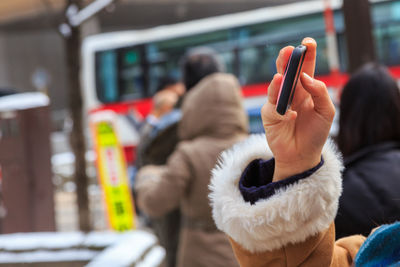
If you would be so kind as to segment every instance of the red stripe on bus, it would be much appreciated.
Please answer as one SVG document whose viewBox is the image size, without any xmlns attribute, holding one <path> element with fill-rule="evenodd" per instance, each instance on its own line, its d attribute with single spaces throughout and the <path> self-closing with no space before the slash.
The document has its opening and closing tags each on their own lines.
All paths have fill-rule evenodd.
<svg viewBox="0 0 400 267">
<path fill-rule="evenodd" d="M 112 110 L 119 114 L 126 114 L 130 112 L 130 110 L 134 110 L 144 117 L 150 112 L 152 104 L 151 98 L 144 99 L 131 101 L 126 101 L 119 103 L 105 104 L 97 108 L 90 111 L 90 113 L 94 113 L 98 111 L 105 110 Z M 349 78 L 349 74 L 345 73 L 336 72 L 328 75 L 319 75 L 315 78 L 322 81 L 329 87 L 333 87 L 340 88 L 346 83 Z M 246 85 L 245 84 L 242 88 L 243 95 L 245 98 L 266 95 L 269 84 L 269 82 L 256 84 Z M 400 80 L 400 66 L 394 66 L 388 68 L 393 77 Z"/>
<path fill-rule="evenodd" d="M 337 72 L 332 74 L 326 75 L 322 75 L 316 76 L 316 79 L 323 81 L 327 86 L 328 87 L 335 87 L 339 88 L 341 87 L 347 82 L 348 78 L 348 74 L 346 73 L 341 73 Z M 269 85 L 269 81 L 268 83 L 262 84 L 263 83 L 258 84 L 246 85 L 242 87 L 243 95 L 245 97 L 251 97 L 265 95 L 267 94 L 267 90 Z M 400 68 L 399 66 L 398 74 L 400 75 Z"/>
<path fill-rule="evenodd" d="M 394 78 L 399 79 L 400 77 L 400 66 L 392 66 L 394 67 L 390 67 L 388 68 L 390 73 L 391 73 Z"/>
<path fill-rule="evenodd" d="M 320 75 L 315 77 L 316 79 L 321 81 L 325 83 L 327 87 L 331 87 L 340 88 L 346 83 L 349 77 L 347 73 L 334 72 L 328 75 Z"/>
<path fill-rule="evenodd" d="M 127 114 L 132 111 L 136 111 L 137 112 L 143 117 L 144 117 L 150 112 L 152 105 L 152 103 L 151 98 L 145 98 L 145 99 L 130 101 L 126 101 L 118 103 L 115 103 L 105 104 L 97 108 L 90 110 L 89 114 L 90 113 L 95 113 L 99 111 L 107 110 L 111 110 L 119 114 Z"/>
<path fill-rule="evenodd" d="M 266 84 L 260 84 L 246 85 L 242 86 L 242 91 L 243 95 L 245 98 L 248 97 L 258 96 L 265 95 L 267 94 L 267 90 L 269 85 L 269 83 L 264 83 Z"/>
</svg>

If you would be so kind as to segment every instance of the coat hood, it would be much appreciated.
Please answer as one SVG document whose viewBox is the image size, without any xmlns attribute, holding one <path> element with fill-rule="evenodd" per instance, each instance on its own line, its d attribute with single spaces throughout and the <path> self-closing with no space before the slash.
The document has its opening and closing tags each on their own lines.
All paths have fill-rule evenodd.
<svg viewBox="0 0 400 267">
<path fill-rule="evenodd" d="M 208 76 L 201 80 L 194 88 L 189 91 L 184 99 L 182 109 L 183 116 L 179 126 L 178 134 L 182 140 L 187 140 L 195 138 L 199 136 L 210 136 L 220 138 L 228 137 L 240 133 L 247 133 L 248 129 L 248 119 L 242 101 L 241 88 L 237 80 L 233 75 L 221 73 L 217 73 Z"/>
</svg>

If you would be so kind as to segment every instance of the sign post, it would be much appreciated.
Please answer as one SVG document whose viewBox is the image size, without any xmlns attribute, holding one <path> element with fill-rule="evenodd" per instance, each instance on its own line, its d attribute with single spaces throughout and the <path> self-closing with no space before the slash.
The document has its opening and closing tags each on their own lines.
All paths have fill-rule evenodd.
<svg viewBox="0 0 400 267">
<path fill-rule="evenodd" d="M 109 224 L 112 229 L 119 231 L 129 230 L 135 228 L 135 215 L 133 207 L 133 202 L 128 179 L 126 163 L 124 154 L 119 142 L 117 133 L 116 133 L 113 121 L 115 121 L 116 117 L 115 113 L 111 111 L 102 111 L 91 115 L 90 120 L 91 127 L 97 158 L 97 166 L 99 181 L 102 187 L 108 216 Z"/>
<path fill-rule="evenodd" d="M 331 77 L 334 79 L 332 84 L 335 90 L 335 96 L 334 100 L 337 104 L 340 100 L 341 90 L 340 85 L 342 84 L 341 79 L 339 63 L 339 56 L 337 44 L 336 32 L 334 18 L 334 13 L 331 6 L 330 0 L 324 0 L 324 16 L 325 26 L 326 38 L 328 57 L 328 62 L 330 70 Z"/>
</svg>

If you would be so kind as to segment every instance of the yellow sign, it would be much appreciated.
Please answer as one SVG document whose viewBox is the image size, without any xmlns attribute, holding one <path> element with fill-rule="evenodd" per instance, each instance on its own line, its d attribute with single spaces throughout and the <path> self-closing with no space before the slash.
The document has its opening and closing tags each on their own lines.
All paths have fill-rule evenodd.
<svg viewBox="0 0 400 267">
<path fill-rule="evenodd" d="M 113 125 L 112 120 L 107 120 L 108 115 L 102 119 L 92 120 L 91 127 L 94 138 L 97 157 L 97 166 L 99 179 L 103 190 L 110 226 L 113 230 L 122 231 L 132 229 L 135 227 L 135 217 L 133 207 L 133 201 L 129 185 L 125 158 Z M 101 118 L 100 114 L 96 114 L 97 118 Z"/>
</svg>

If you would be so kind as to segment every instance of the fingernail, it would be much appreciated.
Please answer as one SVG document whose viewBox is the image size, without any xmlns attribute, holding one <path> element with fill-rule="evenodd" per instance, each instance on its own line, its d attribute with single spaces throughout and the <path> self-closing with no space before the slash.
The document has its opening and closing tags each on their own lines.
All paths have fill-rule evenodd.
<svg viewBox="0 0 400 267">
<path fill-rule="evenodd" d="M 315 42 L 314 39 L 307 37 L 303 40 L 303 43 L 314 43 Z"/>
<path fill-rule="evenodd" d="M 302 74 L 307 83 L 312 84 L 314 80 L 314 79 L 310 77 L 307 73 L 303 72 Z"/>
</svg>

